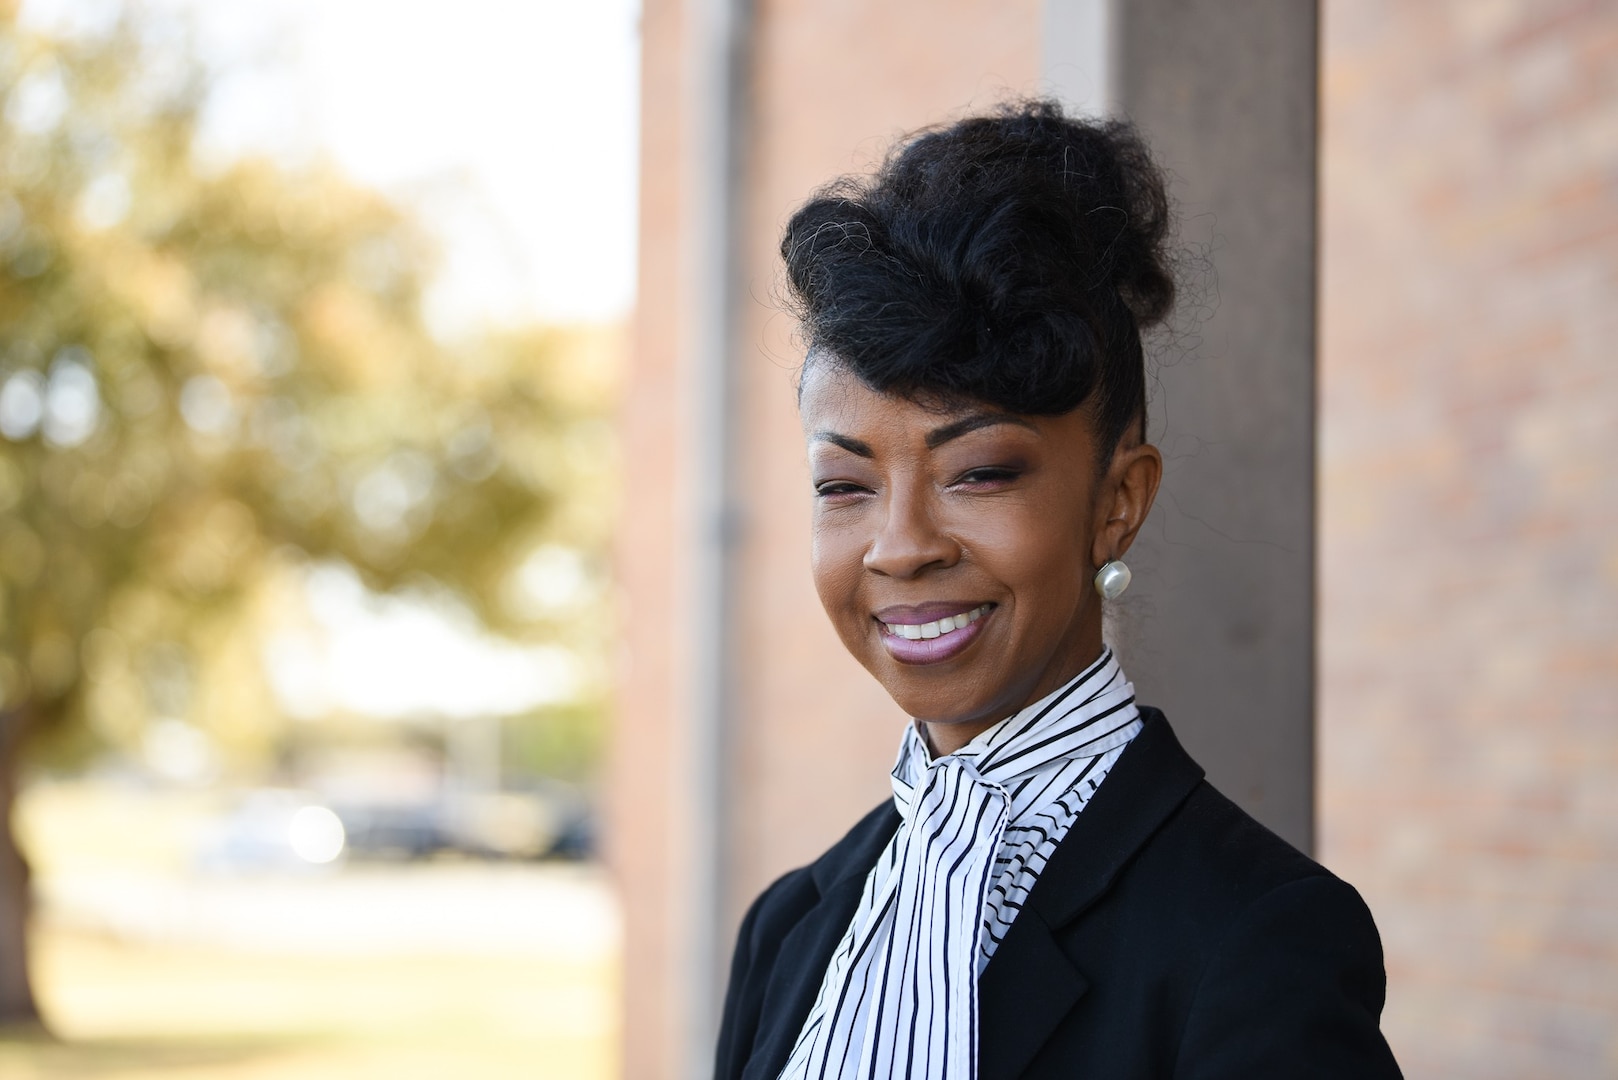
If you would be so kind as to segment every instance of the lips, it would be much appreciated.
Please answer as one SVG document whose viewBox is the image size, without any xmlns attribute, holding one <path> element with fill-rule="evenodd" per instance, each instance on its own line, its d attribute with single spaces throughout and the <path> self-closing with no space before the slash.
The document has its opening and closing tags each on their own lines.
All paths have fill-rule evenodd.
<svg viewBox="0 0 1618 1080">
<path fill-rule="evenodd" d="M 933 603 L 916 607 L 889 607 L 876 613 L 875 617 L 881 627 L 881 640 L 890 655 L 901 663 L 912 664 L 938 663 L 958 655 L 979 635 L 986 619 L 996 606 L 990 602 L 963 609 L 958 605 Z"/>
<path fill-rule="evenodd" d="M 931 640 L 964 628 L 975 622 L 992 608 L 993 604 L 982 604 L 968 611 L 945 615 L 935 620 L 924 622 L 914 622 L 898 620 L 882 622 L 887 633 L 911 640 L 926 639 Z"/>
</svg>

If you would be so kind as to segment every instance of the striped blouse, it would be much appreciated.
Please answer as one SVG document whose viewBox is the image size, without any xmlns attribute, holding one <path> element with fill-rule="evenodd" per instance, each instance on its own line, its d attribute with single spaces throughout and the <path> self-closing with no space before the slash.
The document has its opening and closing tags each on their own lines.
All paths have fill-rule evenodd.
<svg viewBox="0 0 1618 1080">
<path fill-rule="evenodd" d="M 1132 689 L 1109 648 L 1094 664 L 1057 691 L 980 734 L 955 753 L 933 759 L 917 724 L 907 726 L 891 781 L 902 824 L 867 877 L 858 908 L 826 971 L 818 994 L 782 1075 L 783 1080 L 874 1080 L 897 1075 L 947 1079 L 975 1077 L 977 1065 L 977 979 L 1015 918 L 1045 863 L 1141 725 Z"/>
</svg>

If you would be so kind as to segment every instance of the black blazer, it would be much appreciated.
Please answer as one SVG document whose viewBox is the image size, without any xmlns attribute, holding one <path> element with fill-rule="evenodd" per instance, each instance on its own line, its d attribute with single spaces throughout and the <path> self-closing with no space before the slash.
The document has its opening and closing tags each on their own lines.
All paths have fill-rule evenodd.
<svg viewBox="0 0 1618 1080">
<path fill-rule="evenodd" d="M 1055 852 L 980 979 L 979 1072 L 982 1080 L 1026 1078 L 1381 1078 L 1401 1075 L 1378 1026 L 1386 988 L 1381 946 L 1371 915 L 1356 891 L 1271 833 L 1210 786 L 1157 709 L 1142 708 L 1145 724 Z M 785 1065 L 836 946 L 853 916 L 865 878 L 900 823 L 896 810 L 887 802 L 867 816 L 815 863 L 781 877 L 754 902 L 740 929 L 723 1016 L 716 1070 L 718 1080 L 774 1080 Z"/>
</svg>

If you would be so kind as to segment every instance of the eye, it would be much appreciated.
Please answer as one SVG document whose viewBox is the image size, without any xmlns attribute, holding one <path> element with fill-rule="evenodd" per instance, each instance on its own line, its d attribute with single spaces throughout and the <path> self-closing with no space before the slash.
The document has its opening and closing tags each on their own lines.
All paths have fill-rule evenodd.
<svg viewBox="0 0 1618 1080">
<path fill-rule="evenodd" d="M 849 481 L 834 480 L 816 484 L 814 490 L 817 498 L 831 502 L 844 502 L 860 495 L 868 493 L 869 489 Z"/>
<path fill-rule="evenodd" d="M 1021 468 L 1009 466 L 986 466 L 969 470 L 958 477 L 951 486 L 965 487 L 977 490 L 992 490 L 1009 485 L 1019 479 L 1023 472 Z"/>
</svg>

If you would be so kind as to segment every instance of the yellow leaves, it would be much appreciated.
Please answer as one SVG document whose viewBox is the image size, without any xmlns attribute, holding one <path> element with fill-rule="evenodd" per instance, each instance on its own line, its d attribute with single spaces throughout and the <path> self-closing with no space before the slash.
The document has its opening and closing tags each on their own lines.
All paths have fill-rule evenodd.
<svg viewBox="0 0 1618 1080">
<path fill-rule="evenodd" d="M 212 633 L 194 638 L 195 672 L 190 718 L 203 729 L 227 762 L 245 768 L 273 760 L 275 745 L 287 722 L 268 686 L 262 661 L 263 636 L 252 609 L 221 624 Z"/>
<path fill-rule="evenodd" d="M 318 168 L 294 171 L 264 160 L 199 168 L 191 144 L 195 116 L 183 51 L 172 53 L 175 108 L 159 108 L 130 81 L 152 63 L 134 33 L 93 56 L 63 53 L 75 92 L 59 124 L 40 136 L 38 182 L 23 184 L 12 142 L 0 157 L 0 320 L 7 371 L 31 375 L 41 415 L 26 432 L 0 440 L 0 695 L 10 687 L 72 685 L 64 707 L 105 741 L 137 749 L 149 721 L 206 728 L 226 758 L 267 754 L 280 707 L 261 683 L 262 596 L 288 588 L 283 571 L 303 556 L 349 563 L 377 590 L 426 581 L 453 592 L 491 628 L 566 643 L 590 673 L 590 701 L 604 694 L 608 632 L 604 549 L 612 518 L 616 445 L 609 423 L 622 375 L 623 327 L 522 328 L 451 343 L 429 335 L 419 297 L 432 265 L 423 231 L 384 198 Z M 70 368 L 89 373 L 97 411 L 83 438 L 51 440 L 44 427 L 52 381 Z M 506 611 L 504 581 L 525 565 L 533 602 Z M 10 30 L 0 18 L 0 53 Z"/>
<path fill-rule="evenodd" d="M 208 305 L 198 322 L 194 345 L 198 359 L 216 374 L 243 376 L 255 373 L 258 367 L 257 324 L 251 313 L 238 303 L 214 302 Z"/>
<path fill-rule="evenodd" d="M 13 584 L 23 587 L 31 586 L 37 579 L 44 566 L 46 553 L 43 542 L 35 532 L 20 520 L 12 519 L 0 526 L 0 573 Z"/>
<path fill-rule="evenodd" d="M 4 514 L 17 506 L 26 491 L 26 478 L 21 468 L 8 456 L 0 457 L 0 514 Z"/>
<path fill-rule="evenodd" d="M 222 499 L 211 504 L 200 516 L 200 523 L 185 532 L 178 569 L 181 579 L 199 592 L 213 591 L 229 583 L 240 565 L 247 561 L 259 541 L 254 514 L 246 505 L 233 499 Z"/>
<path fill-rule="evenodd" d="M 524 386 L 560 414 L 580 416 L 605 416 L 617 407 L 628 346 L 626 326 L 615 323 L 545 327 L 496 336 L 480 342 L 456 369 L 460 387 L 464 392 L 487 391 L 492 385 L 504 382 Z"/>
<path fill-rule="evenodd" d="M 263 541 L 252 509 L 232 498 L 204 497 L 186 501 L 170 500 L 165 509 L 160 536 L 155 547 L 153 565 L 160 577 L 187 593 L 206 596 L 236 585 L 244 569 L 258 558 Z"/>
<path fill-rule="evenodd" d="M 302 306 L 300 322 L 307 338 L 327 373 L 342 385 L 361 390 L 373 390 L 395 385 L 417 378 L 423 361 L 423 343 L 400 326 L 397 319 L 382 311 L 374 298 L 349 282 L 339 280 L 326 283 Z"/>
<path fill-rule="evenodd" d="M 77 673 L 77 656 L 73 641 L 61 630 L 49 629 L 35 635 L 29 647 L 28 673 L 35 692 L 39 697 L 48 699 L 56 697 L 71 685 Z"/>
<path fill-rule="evenodd" d="M 108 244 L 103 253 L 104 263 L 103 280 L 111 296 L 127 305 L 150 339 L 161 346 L 173 349 L 182 348 L 190 343 L 197 318 L 198 303 L 196 282 L 189 268 L 180 258 L 137 244 Z"/>
<path fill-rule="evenodd" d="M 544 391 L 566 411 L 599 415 L 610 413 L 618 403 L 627 356 L 628 338 L 626 325 L 620 323 L 577 327 L 558 331 L 552 362 L 542 365 Z"/>
<path fill-rule="evenodd" d="M 0 704 L 9 707 L 16 707 L 28 699 L 30 689 L 25 668 L 17 659 L 0 650 Z"/>
</svg>

